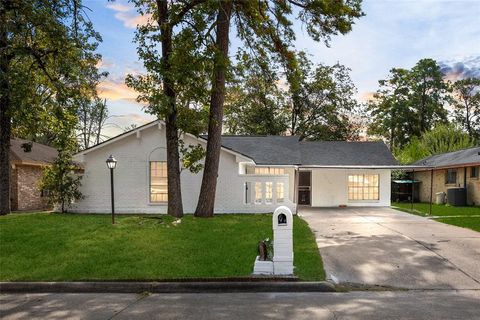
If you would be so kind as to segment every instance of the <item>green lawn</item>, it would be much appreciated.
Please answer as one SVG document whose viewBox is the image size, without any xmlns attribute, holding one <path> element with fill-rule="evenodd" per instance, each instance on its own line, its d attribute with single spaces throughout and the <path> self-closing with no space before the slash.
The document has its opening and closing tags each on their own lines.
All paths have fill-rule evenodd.
<svg viewBox="0 0 480 320">
<path fill-rule="evenodd" d="M 440 216 L 446 218 L 436 218 L 436 220 L 444 223 L 472 229 L 480 232 L 480 216 L 480 207 L 456 207 L 444 205 L 440 205 L 432 204 L 432 216 Z M 414 203 L 414 210 L 411 211 L 411 203 L 392 203 L 392 206 L 399 210 L 410 213 L 423 216 L 429 216 L 429 203 Z M 447 218 L 447 216 L 461 216 L 459 217 L 453 217 Z"/>
<path fill-rule="evenodd" d="M 110 225 L 110 215 L 65 215 L 49 213 L 36 213 L 32 214 L 12 214 L 0 218 L 0 280 L 5 281 L 40 280 L 59 281 L 64 280 L 148 280 L 182 278 L 249 276 L 252 273 L 258 240 L 272 236 L 271 223 L 271 215 L 221 215 L 208 219 L 196 218 L 190 215 L 184 217 L 177 225 L 171 216 L 150 216 L 140 215 L 118 216 L 116 226 Z M 294 244 L 296 275 L 304 280 L 323 280 L 325 276 L 320 256 L 313 235 L 306 222 L 295 216 L 294 221 Z"/>
</svg>

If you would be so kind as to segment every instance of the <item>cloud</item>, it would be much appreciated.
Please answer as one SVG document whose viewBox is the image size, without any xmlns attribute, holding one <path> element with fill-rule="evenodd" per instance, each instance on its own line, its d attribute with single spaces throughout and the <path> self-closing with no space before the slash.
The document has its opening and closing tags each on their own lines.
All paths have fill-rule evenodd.
<svg viewBox="0 0 480 320">
<path fill-rule="evenodd" d="M 115 18 L 123 22 L 125 27 L 130 28 L 135 28 L 139 25 L 144 25 L 150 22 L 151 16 L 152 15 L 141 15 L 131 12 L 119 12 L 115 14 Z"/>
<path fill-rule="evenodd" d="M 135 28 L 139 25 L 144 25 L 150 22 L 152 16 L 150 14 L 142 15 L 138 14 L 133 6 L 129 4 L 115 3 L 107 3 L 106 7 L 116 12 L 114 16 L 118 20 L 122 21 L 125 27 L 130 28 Z"/>
<path fill-rule="evenodd" d="M 96 67 L 99 69 L 106 69 L 111 68 L 115 66 L 114 62 L 109 60 L 109 59 L 102 58 L 97 62 Z"/>
<path fill-rule="evenodd" d="M 297 32 L 296 49 L 304 49 L 313 55 L 313 61 L 329 64 L 338 62 L 352 68 L 351 77 L 360 92 L 375 91 L 378 86 L 378 80 L 387 78 L 389 69 L 394 67 L 411 68 L 422 58 L 432 58 L 438 61 L 444 61 L 455 58 L 458 63 L 464 56 L 478 56 L 480 52 L 479 40 L 480 26 L 477 19 L 480 15 L 480 7 L 477 1 L 384 1 L 365 0 L 362 6 L 367 15 L 357 20 L 351 32 L 343 36 L 336 36 L 332 38 L 331 47 L 327 48 L 320 43 L 316 43 L 308 37 L 305 31 L 301 29 L 298 21 L 293 25 Z"/>
<path fill-rule="evenodd" d="M 461 61 L 456 61 L 452 60 L 448 61 L 443 61 L 439 62 L 441 72 L 445 75 L 445 79 L 452 81 L 460 80 L 468 78 L 480 78 L 480 56 L 474 56 L 465 58 Z"/>
<path fill-rule="evenodd" d="M 138 95 L 138 93 L 126 85 L 123 81 L 121 82 L 109 80 L 106 80 L 99 83 L 97 87 L 98 92 L 100 97 L 105 99 L 112 100 L 124 100 L 135 101 Z"/>
<path fill-rule="evenodd" d="M 358 96 L 357 100 L 360 102 L 368 102 L 374 100 L 374 96 L 375 92 L 369 91 L 364 91 L 366 92 L 359 93 Z"/>
<path fill-rule="evenodd" d="M 114 11 L 121 12 L 127 12 L 132 10 L 133 8 L 132 6 L 128 4 L 116 3 L 108 3 L 107 2 L 106 7 Z"/>
<path fill-rule="evenodd" d="M 140 126 L 155 120 L 155 117 L 151 115 L 134 113 L 128 113 L 126 114 L 118 115 L 114 115 L 109 118 L 108 123 L 102 131 L 102 134 L 109 138 L 116 136 L 124 132 L 125 129 L 133 124 Z"/>
</svg>

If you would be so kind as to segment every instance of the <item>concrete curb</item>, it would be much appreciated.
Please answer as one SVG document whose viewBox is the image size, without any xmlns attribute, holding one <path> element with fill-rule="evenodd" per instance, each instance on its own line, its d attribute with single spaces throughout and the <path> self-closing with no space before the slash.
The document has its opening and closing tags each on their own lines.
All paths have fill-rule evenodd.
<svg viewBox="0 0 480 320">
<path fill-rule="evenodd" d="M 285 281 L 279 282 L 257 281 L 255 282 L 0 282 L 0 293 L 141 293 L 145 292 L 158 293 L 213 293 L 236 292 L 336 292 L 335 288 L 331 283 L 325 282 L 297 282 Z"/>
</svg>

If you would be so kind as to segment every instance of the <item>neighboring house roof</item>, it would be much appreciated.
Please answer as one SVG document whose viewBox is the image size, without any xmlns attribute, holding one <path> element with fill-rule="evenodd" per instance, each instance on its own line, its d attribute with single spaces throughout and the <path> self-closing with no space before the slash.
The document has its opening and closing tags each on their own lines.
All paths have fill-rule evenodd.
<svg viewBox="0 0 480 320">
<path fill-rule="evenodd" d="M 58 153 L 56 149 L 45 145 L 27 140 L 16 138 L 10 140 L 11 148 L 10 146 L 11 157 L 11 161 L 15 163 L 29 164 L 34 165 L 47 165 L 53 163 L 57 157 Z M 27 151 L 21 146 L 25 144 L 31 144 L 31 148 L 30 151 Z"/>
<path fill-rule="evenodd" d="M 251 158 L 259 165 L 291 165 L 314 166 L 393 166 L 398 164 L 387 146 L 382 142 L 357 142 L 335 141 L 299 141 L 299 137 L 295 136 L 222 136 L 222 146 L 229 149 L 236 151 Z"/>
<path fill-rule="evenodd" d="M 474 147 L 467 149 L 434 155 L 420 160 L 414 163 L 413 165 L 422 165 L 429 166 L 437 168 L 444 167 L 460 166 L 465 165 L 480 165 L 480 147 Z"/>
</svg>

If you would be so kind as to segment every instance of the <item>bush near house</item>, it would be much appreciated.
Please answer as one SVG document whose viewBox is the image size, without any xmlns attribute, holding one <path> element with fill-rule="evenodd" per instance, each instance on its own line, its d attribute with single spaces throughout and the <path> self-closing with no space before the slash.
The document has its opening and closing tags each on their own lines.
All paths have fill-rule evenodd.
<svg viewBox="0 0 480 320">
<path fill-rule="evenodd" d="M 187 215 L 178 223 L 172 216 L 128 215 L 117 216 L 117 225 L 111 225 L 110 215 L 82 215 L 43 213 L 14 214 L 0 218 L 0 280 L 5 281 L 47 280 L 52 281 L 87 280 L 157 280 L 161 279 L 248 276 L 252 273 L 258 242 L 267 237 L 272 238 L 271 215 L 218 215 L 210 219 L 202 219 Z M 323 280 L 325 276 L 315 239 L 306 222 L 294 216 L 294 242 L 296 275 L 305 280 Z"/>
</svg>

